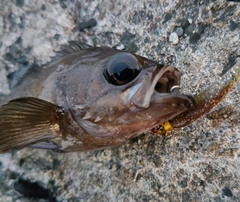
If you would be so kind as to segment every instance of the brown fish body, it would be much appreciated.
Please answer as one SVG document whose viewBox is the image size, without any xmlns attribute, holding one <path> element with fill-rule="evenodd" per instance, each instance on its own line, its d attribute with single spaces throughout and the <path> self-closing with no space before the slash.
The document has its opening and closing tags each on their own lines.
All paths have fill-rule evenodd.
<svg viewBox="0 0 240 202">
<path fill-rule="evenodd" d="M 134 54 L 105 47 L 92 47 L 76 42 L 70 42 L 70 46 L 65 46 L 58 55 L 56 60 L 45 67 L 41 68 L 35 72 L 29 72 L 25 79 L 12 92 L 6 99 L 5 104 L 0 107 L 0 152 L 5 152 L 10 150 L 32 145 L 34 147 L 67 151 L 86 151 L 124 144 L 130 139 L 147 131 L 156 125 L 179 115 L 193 105 L 192 97 L 178 94 L 178 89 L 171 91 L 172 87 L 180 85 L 180 74 L 177 69 L 172 66 L 162 65 Z"/>
</svg>

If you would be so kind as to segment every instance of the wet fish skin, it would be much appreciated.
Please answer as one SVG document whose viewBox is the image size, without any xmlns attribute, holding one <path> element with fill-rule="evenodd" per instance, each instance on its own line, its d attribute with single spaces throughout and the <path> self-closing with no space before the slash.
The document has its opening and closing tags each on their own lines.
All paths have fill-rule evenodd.
<svg viewBox="0 0 240 202">
<path fill-rule="evenodd" d="M 178 88 L 171 92 L 171 87 L 180 84 L 180 74 L 178 70 L 172 66 L 168 65 L 162 65 L 143 57 L 130 53 L 106 47 L 93 47 L 74 41 L 70 41 L 69 46 L 65 46 L 57 55 L 56 60 L 46 66 L 35 71 L 29 72 L 25 79 L 12 92 L 4 101 L 5 104 L 0 107 L 0 152 L 6 152 L 11 150 L 29 146 L 40 148 L 61 150 L 66 151 L 83 151 L 101 149 L 106 147 L 120 145 L 125 143 L 130 139 L 139 135 L 151 129 L 156 125 L 172 118 L 182 113 L 194 105 L 194 101 L 191 96 L 178 94 Z M 109 75 L 109 70 L 116 68 L 123 68 L 128 73 L 118 72 L 113 75 Z M 124 78 L 132 73 L 132 77 L 125 83 Z"/>
</svg>

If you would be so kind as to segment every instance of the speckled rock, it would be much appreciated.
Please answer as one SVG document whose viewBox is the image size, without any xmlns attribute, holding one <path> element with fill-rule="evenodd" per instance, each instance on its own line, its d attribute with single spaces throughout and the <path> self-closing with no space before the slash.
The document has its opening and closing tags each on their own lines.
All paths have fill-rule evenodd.
<svg viewBox="0 0 240 202">
<path fill-rule="evenodd" d="M 79 40 L 92 45 L 118 47 L 133 51 L 140 55 L 162 62 L 174 65 L 182 72 L 181 92 L 196 94 L 215 81 L 219 79 L 225 69 L 229 68 L 229 58 L 235 59 L 240 53 L 240 4 L 233 1 L 217 0 L 203 1 L 197 0 L 193 1 L 135 0 L 131 1 L 123 0 L 90 0 L 81 1 L 74 0 L 48 1 L 26 0 L 22 1 L 2 0 L 0 6 L 0 94 L 9 94 L 7 82 L 8 75 L 22 67 L 27 61 L 28 65 L 35 63 L 41 66 L 52 59 L 53 53 L 69 40 Z M 100 151 L 80 153 L 64 153 L 26 148 L 19 151 L 0 155 L 0 201 L 9 202 L 15 201 L 24 202 L 43 201 L 43 199 L 27 198 L 14 190 L 13 184 L 20 178 L 28 181 L 41 183 L 42 187 L 53 192 L 56 201 L 72 202 L 79 201 L 206 201 L 240 201 L 240 126 L 239 122 L 240 106 L 240 84 L 217 106 L 210 113 L 185 128 L 172 131 L 168 137 L 156 136 L 150 132 L 132 140 L 127 144 L 120 147 L 107 149 Z M 181 26 L 184 32 L 177 44 L 173 46 L 168 39 L 169 35 L 174 32 L 177 26 Z M 84 29 L 79 32 L 79 23 L 88 22 L 91 18 L 97 20 L 97 26 Z M 195 32 L 201 36 L 192 42 L 190 38 Z"/>
<path fill-rule="evenodd" d="M 178 36 L 176 32 L 172 32 L 169 37 L 169 40 L 172 44 L 176 45 L 179 41 Z"/>
</svg>

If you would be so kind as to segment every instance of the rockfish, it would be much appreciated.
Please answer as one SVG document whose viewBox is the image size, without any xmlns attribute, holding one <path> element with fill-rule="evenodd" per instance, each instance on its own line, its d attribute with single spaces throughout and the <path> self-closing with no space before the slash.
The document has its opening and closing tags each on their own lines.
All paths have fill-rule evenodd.
<svg viewBox="0 0 240 202">
<path fill-rule="evenodd" d="M 94 47 L 75 41 L 70 41 L 68 45 L 64 46 L 51 63 L 41 68 L 35 68 L 31 69 L 17 87 L 13 89 L 10 95 L 6 97 L 0 107 L 0 153 L 29 146 L 39 148 L 67 151 L 85 151 L 105 148 L 124 144 L 132 138 L 137 136 L 168 120 L 172 119 L 194 106 L 193 96 L 178 94 L 181 74 L 176 68 L 170 65 L 161 64 L 135 54 L 107 47 Z"/>
</svg>

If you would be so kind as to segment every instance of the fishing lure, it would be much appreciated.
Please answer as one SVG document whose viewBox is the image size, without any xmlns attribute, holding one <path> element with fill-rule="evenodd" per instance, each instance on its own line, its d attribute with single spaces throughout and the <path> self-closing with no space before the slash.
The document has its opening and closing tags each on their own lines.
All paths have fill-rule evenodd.
<svg viewBox="0 0 240 202">
<path fill-rule="evenodd" d="M 190 124 L 191 123 L 199 118 L 203 115 L 207 113 L 223 99 L 238 83 L 240 80 L 240 61 L 238 61 L 227 73 L 223 75 L 223 77 L 218 80 L 213 84 L 208 87 L 202 91 L 194 97 L 195 101 L 195 105 L 191 108 L 189 109 L 185 112 L 177 116 L 172 119 L 160 124 L 152 129 L 152 132 L 157 134 L 166 135 L 167 135 L 169 131 L 173 130 L 175 128 L 180 128 Z"/>
</svg>

